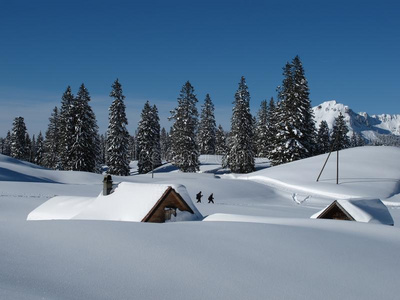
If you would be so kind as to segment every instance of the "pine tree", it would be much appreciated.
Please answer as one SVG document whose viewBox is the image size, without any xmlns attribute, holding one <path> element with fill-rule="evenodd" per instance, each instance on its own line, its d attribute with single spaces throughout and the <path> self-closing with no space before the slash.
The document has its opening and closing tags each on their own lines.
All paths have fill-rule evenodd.
<svg viewBox="0 0 400 300">
<path fill-rule="evenodd" d="M 139 122 L 137 135 L 138 157 L 138 170 L 140 174 L 144 174 L 150 172 L 153 168 L 153 162 L 152 160 L 154 148 L 154 143 L 153 139 L 155 134 L 154 132 L 153 119 L 153 110 L 150 104 L 147 100 L 141 114 L 141 119 Z"/>
<path fill-rule="evenodd" d="M 266 157 L 270 158 L 271 156 L 272 151 L 275 149 L 277 132 L 277 113 L 278 111 L 275 104 L 273 97 L 271 97 L 268 107 L 267 114 L 267 124 L 266 139 L 268 142 L 267 144 Z"/>
<path fill-rule="evenodd" d="M 72 136 L 71 136 L 73 143 L 70 153 L 71 159 L 71 169 L 78 171 L 96 172 L 97 162 L 99 151 L 97 137 L 97 132 L 98 128 L 95 116 L 89 104 L 90 98 L 89 93 L 83 83 L 79 90 L 73 106 L 73 113 L 75 121 L 75 128 Z"/>
<path fill-rule="evenodd" d="M 318 154 L 323 154 L 329 152 L 331 147 L 329 128 L 327 122 L 323 120 L 320 124 L 319 127 L 316 140 L 317 150 L 316 150 Z"/>
<path fill-rule="evenodd" d="M 235 94 L 235 98 L 233 112 L 231 120 L 231 129 L 228 154 L 226 158 L 227 163 L 232 172 L 237 173 L 248 173 L 254 171 L 255 167 L 254 158 L 254 150 L 253 139 L 254 135 L 253 131 L 254 125 L 252 116 L 250 112 L 250 96 L 246 82 L 244 77 L 242 75 L 238 90 Z"/>
<path fill-rule="evenodd" d="M 107 143 L 108 147 L 107 152 L 107 164 L 109 168 L 108 173 L 115 175 L 125 176 L 129 175 L 129 161 L 128 156 L 129 138 L 129 134 L 126 128 L 128 123 L 125 112 L 125 105 L 123 101 L 125 97 L 122 93 L 121 85 L 117 79 L 112 86 L 112 90 L 109 96 L 115 98 L 109 110 L 109 122 L 107 136 Z"/>
<path fill-rule="evenodd" d="M 287 63 L 283 71 L 284 79 L 281 87 L 278 87 L 278 93 L 279 105 L 276 109 L 275 117 L 277 117 L 275 142 L 275 146 L 270 154 L 273 165 L 289 162 L 311 156 L 315 150 L 315 146 L 314 142 L 315 136 L 315 130 L 314 119 L 309 98 L 309 92 L 308 85 L 300 59 L 296 56 L 291 63 Z"/>
<path fill-rule="evenodd" d="M 49 119 L 49 124 L 45 136 L 44 146 L 45 150 L 43 159 L 43 163 L 45 167 L 52 169 L 60 169 L 60 158 L 59 149 L 60 145 L 59 126 L 60 128 L 59 120 L 59 116 L 58 109 L 59 108 L 55 107 Z"/>
<path fill-rule="evenodd" d="M 299 115 L 298 127 L 301 131 L 303 135 L 302 134 L 301 142 L 307 150 L 307 154 L 306 157 L 312 156 L 315 150 L 315 142 L 316 130 L 315 126 L 314 115 L 309 97 L 309 91 L 308 82 L 305 76 L 305 72 L 301 61 L 298 55 L 292 61 L 293 70 L 294 92 L 294 96 L 297 97 L 298 106 L 297 108 Z"/>
<path fill-rule="evenodd" d="M 34 134 L 33 134 L 31 142 L 30 161 L 29 159 L 29 161 L 33 163 L 35 162 L 36 150 L 37 152 L 36 139 Z"/>
<path fill-rule="evenodd" d="M 25 138 L 25 156 L 24 160 L 30 162 L 31 162 L 32 148 L 32 142 L 28 133 L 26 133 Z"/>
<path fill-rule="evenodd" d="M 38 165 L 43 166 L 44 148 L 44 142 L 43 137 L 41 132 L 40 131 L 36 141 L 36 151 L 34 161 L 34 163 Z"/>
<path fill-rule="evenodd" d="M 160 132 L 160 126 L 158 112 L 156 105 L 153 105 L 151 112 L 152 127 L 153 137 L 153 149 L 152 156 L 153 168 L 157 168 L 157 167 L 161 166 L 162 162 L 161 157 L 161 153 Z"/>
<path fill-rule="evenodd" d="M 106 163 L 106 157 L 107 147 L 106 138 L 104 134 L 101 134 L 99 138 L 99 144 L 100 142 L 99 151 L 99 162 L 101 165 L 105 165 Z"/>
<path fill-rule="evenodd" d="M 334 150 L 341 150 L 347 148 L 349 148 L 350 144 L 350 141 L 347 135 L 348 131 L 349 131 L 346 124 L 344 116 L 343 116 L 341 112 L 337 118 L 335 118 L 334 126 L 332 132 L 332 136 L 331 140 L 334 146 Z"/>
<path fill-rule="evenodd" d="M 9 156 L 11 155 L 11 135 L 10 131 L 7 131 L 7 134 L 5 139 L 4 140 L 4 145 L 3 154 Z"/>
<path fill-rule="evenodd" d="M 197 147 L 196 138 L 197 121 L 198 113 L 196 106 L 197 100 L 193 87 L 188 80 L 182 87 L 178 101 L 178 105 L 171 113 L 170 119 L 174 119 L 175 121 L 172 127 L 171 141 L 172 147 L 172 158 L 173 164 L 177 166 L 182 172 L 194 172 L 199 170 L 199 155 Z"/>
<path fill-rule="evenodd" d="M 13 157 L 19 159 L 25 159 L 26 157 L 25 138 L 26 132 L 26 128 L 23 117 L 17 117 L 14 119 L 13 126 L 11 136 L 11 146 L 10 153 L 11 157 Z"/>
<path fill-rule="evenodd" d="M 199 126 L 198 137 L 199 150 L 200 154 L 215 154 L 215 142 L 216 124 L 214 114 L 214 106 L 210 97 L 207 93 L 204 103 L 202 107 L 200 122 Z"/>
<path fill-rule="evenodd" d="M 72 94 L 70 86 L 68 86 L 62 97 L 61 103 L 61 107 L 59 115 L 59 132 L 60 144 L 59 148 L 60 154 L 60 168 L 66 170 L 73 170 L 72 150 L 72 146 L 75 142 L 73 138 L 76 137 L 75 132 L 76 116 L 74 111 L 76 111 L 76 102 L 73 94 Z"/>
<path fill-rule="evenodd" d="M 220 155 L 226 155 L 227 151 L 226 140 L 226 134 L 221 125 L 219 125 L 216 132 L 216 149 L 215 154 Z"/>
<path fill-rule="evenodd" d="M 256 142 L 255 140 L 256 148 L 256 153 L 258 157 L 267 157 L 268 155 L 269 140 L 267 139 L 269 138 L 268 133 L 268 113 L 267 102 L 268 101 L 264 100 L 261 103 L 260 108 L 258 112 L 257 124 L 256 129 Z"/>
</svg>

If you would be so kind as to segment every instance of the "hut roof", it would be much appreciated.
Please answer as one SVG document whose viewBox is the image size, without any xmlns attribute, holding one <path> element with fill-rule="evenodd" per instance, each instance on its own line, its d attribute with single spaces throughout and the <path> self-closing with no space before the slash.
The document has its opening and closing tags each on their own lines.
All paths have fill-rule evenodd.
<svg viewBox="0 0 400 300">
<path fill-rule="evenodd" d="M 377 199 L 358 199 L 356 200 L 336 200 L 328 206 L 322 210 L 310 217 L 313 218 L 319 218 L 331 209 L 337 206 L 346 214 L 350 216 L 354 221 L 369 223 L 375 223 L 389 225 L 393 225 L 394 223 L 390 213 L 386 207 L 381 200 Z"/>
<path fill-rule="evenodd" d="M 79 197 L 70 197 L 60 196 L 52 198 L 42 205 L 37 208 L 28 215 L 28 220 L 70 219 L 112 220 L 115 221 L 134 221 L 139 222 L 143 220 L 169 189 L 173 189 L 192 210 L 195 214 L 185 214 L 185 220 L 192 219 L 202 219 L 202 216 L 193 203 L 186 189 L 183 185 L 169 184 L 151 184 L 122 182 L 117 186 L 112 194 L 105 196 L 101 194 L 97 198 Z"/>
</svg>

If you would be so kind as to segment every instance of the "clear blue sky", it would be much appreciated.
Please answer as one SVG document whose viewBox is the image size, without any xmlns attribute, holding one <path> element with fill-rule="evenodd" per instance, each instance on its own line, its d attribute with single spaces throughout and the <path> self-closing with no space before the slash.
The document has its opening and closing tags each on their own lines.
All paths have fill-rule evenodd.
<svg viewBox="0 0 400 300">
<path fill-rule="evenodd" d="M 388 113 L 399 114 L 400 60 L 400 5 L 398 1 L 250 1 L 207 1 L 115 1 L 24 1 L 0 1 L 0 127 L 0 136 L 4 136 L 15 116 L 22 115 L 31 134 L 46 130 L 52 107 L 59 106 L 61 96 L 68 84 L 75 92 L 83 81 L 92 95 L 92 105 L 95 111 L 101 132 L 105 132 L 108 120 L 109 94 L 112 82 L 118 77 L 124 89 L 130 131 L 135 130 L 145 99 L 159 106 L 162 126 L 171 126 L 166 118 L 175 106 L 180 89 L 186 80 L 190 80 L 196 91 L 200 105 L 208 92 L 216 106 L 216 121 L 229 129 L 233 97 L 241 75 L 246 77 L 250 92 L 253 112 L 258 109 L 260 101 L 276 95 L 276 86 L 282 82 L 282 67 L 297 54 L 301 57 L 309 83 L 313 105 L 333 99 L 350 106 L 354 111 L 365 111 L 371 114 Z"/>
</svg>

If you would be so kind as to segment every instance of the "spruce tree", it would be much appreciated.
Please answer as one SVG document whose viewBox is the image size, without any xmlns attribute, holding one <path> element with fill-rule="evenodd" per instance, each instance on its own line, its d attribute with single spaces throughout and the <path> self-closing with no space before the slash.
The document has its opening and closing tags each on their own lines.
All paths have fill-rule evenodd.
<svg viewBox="0 0 400 300">
<path fill-rule="evenodd" d="M 232 172 L 237 173 L 248 173 L 254 171 L 255 167 L 254 158 L 254 149 L 253 140 L 254 134 L 253 130 L 254 128 L 253 119 L 250 110 L 250 96 L 246 82 L 244 77 L 242 75 L 238 90 L 235 94 L 235 98 L 233 112 L 231 120 L 231 129 L 228 154 L 226 158 L 227 163 Z"/>
<path fill-rule="evenodd" d="M 329 128 L 327 122 L 323 120 L 320 124 L 319 127 L 316 140 L 317 150 L 316 149 L 317 154 L 323 154 L 329 152 L 331 147 Z"/>
<path fill-rule="evenodd" d="M 273 98 L 272 96 L 269 102 L 267 113 L 267 123 L 266 140 L 268 140 L 266 153 L 268 158 L 270 159 L 271 153 L 275 148 L 277 131 L 277 121 L 278 123 L 277 116 L 277 109 Z"/>
<path fill-rule="evenodd" d="M 293 161 L 311 156 L 315 150 L 315 146 L 314 142 L 315 136 L 315 130 L 314 119 L 309 98 L 309 92 L 308 85 L 300 59 L 296 56 L 291 63 L 287 63 L 283 70 L 284 79 L 282 85 L 278 89 L 278 93 L 279 105 L 276 109 L 275 118 L 276 116 L 276 132 L 274 144 L 274 148 L 270 154 L 272 162 L 275 165 Z"/>
<path fill-rule="evenodd" d="M 4 140 L 4 145 L 3 154 L 9 156 L 11 155 L 11 134 L 9 130 L 7 132 L 6 138 Z"/>
<path fill-rule="evenodd" d="M 183 172 L 195 172 L 199 170 L 199 155 L 197 147 L 196 138 L 197 121 L 198 113 L 196 106 L 197 100 L 193 87 L 188 80 L 182 87 L 178 100 L 178 105 L 171 113 L 170 119 L 174 119 L 175 121 L 172 127 L 171 141 L 172 147 L 172 158 L 173 164 L 179 168 Z"/>
<path fill-rule="evenodd" d="M 334 150 L 340 150 L 351 147 L 350 146 L 350 141 L 348 135 L 347 137 L 348 130 L 344 117 L 341 112 L 337 118 L 335 118 L 334 125 L 332 133 L 332 137 L 331 140 L 334 146 Z"/>
<path fill-rule="evenodd" d="M 24 122 L 24 118 L 22 117 L 16 117 L 13 122 L 13 126 L 11 136 L 11 146 L 10 153 L 11 157 L 22 160 L 26 158 L 26 150 L 25 146 L 26 138 L 26 126 Z"/>
<path fill-rule="evenodd" d="M 221 125 L 219 125 L 216 132 L 216 149 L 215 154 L 220 155 L 226 155 L 227 151 L 226 140 L 226 134 Z"/>
<path fill-rule="evenodd" d="M 40 131 L 36 141 L 36 151 L 34 161 L 34 163 L 38 165 L 43 166 L 44 148 L 44 140 L 41 132 Z"/>
<path fill-rule="evenodd" d="M 45 136 L 44 146 L 45 150 L 43 159 L 43 163 L 45 167 L 52 169 L 60 169 L 60 155 L 59 150 L 60 146 L 60 142 L 59 127 L 60 129 L 58 108 L 55 107 L 49 119 L 49 124 Z"/>
<path fill-rule="evenodd" d="M 136 140 L 137 140 L 138 154 L 138 171 L 141 175 L 149 172 L 153 169 L 154 165 L 152 160 L 153 156 L 154 146 L 154 135 L 155 137 L 153 122 L 153 110 L 150 104 L 147 100 L 141 114 L 141 119 L 139 122 L 137 135 Z"/>
<path fill-rule="evenodd" d="M 260 108 L 258 112 L 257 124 L 256 129 L 256 142 L 255 140 L 256 148 L 257 152 L 256 153 L 258 157 L 267 157 L 268 155 L 269 140 L 268 131 L 268 113 L 267 102 L 268 101 L 264 100 L 261 103 Z"/>
<path fill-rule="evenodd" d="M 129 134 L 126 127 L 128 122 L 126 117 L 124 99 L 125 97 L 122 93 L 122 88 L 117 78 L 117 80 L 113 83 L 110 95 L 114 100 L 109 109 L 109 122 L 107 136 L 107 157 L 108 173 L 115 175 L 125 176 L 129 175 L 129 161 L 128 156 L 129 138 Z"/>
<path fill-rule="evenodd" d="M 155 105 L 154 104 L 151 110 L 152 125 L 153 139 L 153 150 L 152 154 L 153 168 L 157 168 L 157 167 L 161 166 L 162 162 L 161 155 L 160 131 L 160 126 L 157 106 Z"/>
<path fill-rule="evenodd" d="M 68 86 L 62 97 L 59 121 L 59 139 L 60 147 L 59 145 L 60 157 L 60 168 L 64 170 L 73 170 L 72 146 L 76 140 L 72 139 L 77 136 L 75 135 L 76 113 L 75 115 L 76 107 L 76 101 L 73 94 L 72 94 L 70 86 Z"/>
<path fill-rule="evenodd" d="M 198 138 L 199 150 L 200 154 L 215 154 L 215 142 L 216 124 L 214 114 L 214 106 L 210 97 L 207 93 L 202 109 L 198 133 Z"/>
<path fill-rule="evenodd" d="M 78 171 L 96 172 L 97 162 L 99 151 L 99 144 L 97 140 L 97 132 L 98 128 L 95 116 L 89 104 L 90 98 L 89 92 L 83 84 L 82 84 L 77 94 L 73 108 L 73 114 L 75 122 L 75 126 L 73 134 L 71 137 L 73 142 L 70 153 L 71 159 L 71 169 Z"/>
<path fill-rule="evenodd" d="M 31 162 L 32 148 L 32 141 L 28 133 L 26 133 L 25 138 L 25 156 L 24 160 L 26 161 Z"/>
</svg>

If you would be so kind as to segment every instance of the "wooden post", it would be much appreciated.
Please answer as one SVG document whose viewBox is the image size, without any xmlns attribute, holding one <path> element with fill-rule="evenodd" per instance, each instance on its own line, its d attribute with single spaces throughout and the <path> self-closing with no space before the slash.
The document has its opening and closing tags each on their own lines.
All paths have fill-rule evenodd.
<svg viewBox="0 0 400 300">
<path fill-rule="evenodd" d="M 332 152 L 333 151 L 330 151 L 327 157 L 327 159 L 326 159 L 324 164 L 322 168 L 316 181 L 318 182 L 327 163 Z"/>
</svg>

